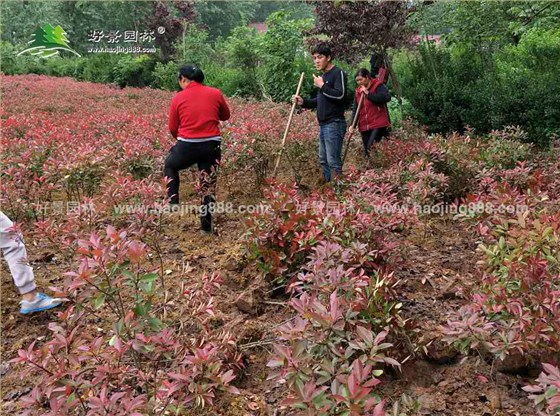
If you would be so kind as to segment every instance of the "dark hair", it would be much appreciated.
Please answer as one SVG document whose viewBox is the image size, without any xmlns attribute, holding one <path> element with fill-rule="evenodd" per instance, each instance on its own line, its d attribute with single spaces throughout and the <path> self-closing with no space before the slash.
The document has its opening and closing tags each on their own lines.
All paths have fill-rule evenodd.
<svg viewBox="0 0 560 416">
<path fill-rule="evenodd" d="M 193 65 L 183 65 L 179 70 L 178 76 L 179 80 L 182 76 L 189 80 L 201 83 L 204 81 L 204 75 L 201 69 Z"/>
<path fill-rule="evenodd" d="M 365 68 L 360 68 L 356 73 L 354 76 L 354 78 L 358 77 L 358 76 L 366 78 L 371 76 L 370 72 Z"/>
<path fill-rule="evenodd" d="M 321 43 L 316 44 L 311 51 L 311 54 L 319 54 L 327 57 L 331 57 L 332 59 L 332 52 L 330 47 L 327 43 L 323 42 L 319 42 Z"/>
</svg>

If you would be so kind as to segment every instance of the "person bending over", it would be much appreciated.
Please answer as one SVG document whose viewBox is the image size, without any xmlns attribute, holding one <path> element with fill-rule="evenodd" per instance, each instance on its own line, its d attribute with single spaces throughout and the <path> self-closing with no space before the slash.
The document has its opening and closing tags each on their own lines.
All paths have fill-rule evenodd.
<svg viewBox="0 0 560 416">
<path fill-rule="evenodd" d="M 360 68 L 355 75 L 355 80 L 358 85 L 355 96 L 352 115 L 352 120 L 354 119 L 360 99 L 361 95 L 365 94 L 358 116 L 358 129 L 362 137 L 365 155 L 369 157 L 369 150 L 373 143 L 378 142 L 387 135 L 390 122 L 387 104 L 391 99 L 390 94 L 382 79 L 378 78 L 373 78 L 370 73 L 366 68 Z M 354 134 L 354 128 L 350 126 L 349 133 Z"/>
<path fill-rule="evenodd" d="M 192 65 L 186 65 L 180 68 L 178 75 L 178 80 L 181 91 L 174 96 L 171 103 L 169 119 L 169 131 L 177 140 L 166 159 L 164 169 L 164 175 L 171 180 L 168 184 L 168 194 L 171 204 L 179 204 L 180 171 L 196 164 L 200 173 L 201 205 L 201 229 L 209 234 L 212 230 L 212 210 L 218 165 L 221 157 L 221 147 L 220 122 L 230 119 L 230 110 L 221 90 L 203 85 L 204 75 L 201 69 Z"/>
</svg>

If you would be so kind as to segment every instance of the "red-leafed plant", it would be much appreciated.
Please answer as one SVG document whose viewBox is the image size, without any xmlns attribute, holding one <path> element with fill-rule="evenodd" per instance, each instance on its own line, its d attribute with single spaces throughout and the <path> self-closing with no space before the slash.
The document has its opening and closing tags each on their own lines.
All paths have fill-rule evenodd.
<svg viewBox="0 0 560 416">
<path fill-rule="evenodd" d="M 408 216 L 403 212 L 394 213 L 383 208 L 396 203 L 396 198 L 389 187 L 373 184 L 364 179 L 356 179 L 355 183 L 350 178 L 347 184 L 343 184 L 337 191 L 327 187 L 321 193 L 315 192 L 307 196 L 303 196 L 296 185 L 289 186 L 284 184 L 271 185 L 265 192 L 270 205 L 267 210 L 252 217 L 249 222 L 247 250 L 262 272 L 276 282 L 282 284 L 293 277 L 304 263 L 314 247 L 321 242 L 335 242 L 347 247 L 353 244 L 367 244 L 375 254 L 372 263 L 378 267 L 388 262 L 389 254 L 394 247 L 389 238 L 391 231 L 401 230 L 406 222 L 415 220 L 413 216 Z"/>
<path fill-rule="evenodd" d="M 560 371 L 558 367 L 551 364 L 543 363 L 543 371 L 536 380 L 537 384 L 523 387 L 522 389 L 532 394 L 528 397 L 533 399 L 536 406 L 539 410 L 539 416 L 549 416 L 560 415 Z"/>
<path fill-rule="evenodd" d="M 281 403 L 292 408 L 304 410 L 304 414 L 334 415 L 339 414 L 382 414 L 383 405 L 373 388 L 381 381 L 377 378 L 383 373 L 382 366 L 387 364 L 399 366 L 397 361 L 386 356 L 386 351 L 394 345 L 386 341 L 387 337 L 398 339 L 396 335 L 403 322 L 399 314 L 400 305 L 394 299 L 392 276 L 374 272 L 370 269 L 375 253 L 368 251 L 365 245 L 356 244 L 346 249 L 335 243 L 320 243 L 313 251 L 305 270 L 289 288 L 296 295 L 288 302 L 297 314 L 293 321 L 285 324 L 278 329 L 279 343 L 275 344 L 275 355 L 268 365 L 272 368 L 271 378 L 285 381 L 290 389 L 288 398 Z"/>
<path fill-rule="evenodd" d="M 209 323 L 213 317 L 213 291 L 220 287 L 221 279 L 217 273 L 182 285 L 180 293 L 164 292 L 160 283 L 164 277 L 150 268 L 146 261 L 146 245 L 109 226 L 103 236 L 92 234 L 89 240 L 79 240 L 77 252 L 81 255 L 79 271 L 69 273 L 63 291 L 75 302 L 59 315 L 60 323 L 49 325 L 53 338 L 40 346 L 33 344 L 26 350 L 20 350 L 15 361 L 27 364 L 27 372 L 42 374 L 42 380 L 24 400 L 29 413 L 36 409 L 50 409 L 51 414 L 165 414 L 170 411 L 179 412 L 193 406 L 203 407 L 212 403 L 217 391 L 238 392 L 231 384 L 236 372 L 242 365 L 233 335 L 225 329 L 215 331 Z M 180 323 L 181 331 L 177 331 L 171 324 L 175 318 Z"/>
</svg>

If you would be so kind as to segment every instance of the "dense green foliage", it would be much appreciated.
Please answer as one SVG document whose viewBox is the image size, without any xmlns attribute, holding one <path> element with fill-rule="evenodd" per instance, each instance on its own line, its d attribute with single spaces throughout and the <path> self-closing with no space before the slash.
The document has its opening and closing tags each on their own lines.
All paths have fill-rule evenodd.
<svg viewBox="0 0 560 416">
<path fill-rule="evenodd" d="M 421 33 L 442 34 L 447 44 L 468 44 L 488 48 L 496 48 L 518 42 L 521 35 L 535 28 L 546 29 L 557 27 L 560 23 L 560 6 L 559 2 L 530 0 L 518 1 L 479 1 L 430 2 L 418 5 L 415 13 L 410 16 L 409 24 Z"/>
<path fill-rule="evenodd" d="M 560 133 L 560 111 L 557 104 L 560 100 L 560 74 L 557 69 L 560 56 L 560 3 L 540 1 L 495 2 L 490 1 L 471 1 L 467 2 L 436 2 L 429 4 L 419 4 L 409 19 L 409 24 L 422 35 L 435 33 L 441 35 L 441 44 L 422 44 L 417 51 L 399 52 L 394 62 L 402 85 L 403 94 L 412 104 L 411 115 L 434 132 L 460 131 L 469 126 L 483 133 L 515 124 L 526 130 L 530 141 L 546 146 L 552 135 Z"/>
<path fill-rule="evenodd" d="M 66 1 L 62 0 L 36 1 L 21 1 L 13 0 L 0 3 L 2 18 L 2 27 L 1 40 L 16 44 L 25 44 L 36 27 L 45 23 L 62 26 L 72 41 L 72 47 L 81 53 L 86 51 L 88 43 L 88 31 L 93 30 L 141 30 L 147 30 L 150 19 L 154 14 L 154 1 L 130 0 L 90 1 Z M 194 4 L 196 23 L 207 30 L 210 40 L 215 41 L 220 37 L 227 38 L 237 26 L 245 26 L 250 22 L 264 22 L 269 15 L 283 8 L 293 18 L 311 18 L 313 8 L 304 1 L 215 1 L 197 0 Z M 189 2 L 185 1 L 174 2 L 165 1 L 170 17 L 181 17 L 181 6 L 187 6 Z M 157 16 L 159 20 L 166 16 Z M 178 8 L 174 3 L 181 3 Z"/>
<path fill-rule="evenodd" d="M 560 59 L 560 30 L 532 29 L 521 36 L 520 42 L 516 45 L 509 45 L 493 51 L 481 50 L 472 45 L 462 43 L 443 48 L 422 44 L 417 54 L 409 54 L 407 59 L 399 59 L 395 65 L 400 77 L 403 89 L 412 105 L 412 115 L 435 132 L 444 132 L 463 129 L 468 125 L 483 133 L 509 125 L 518 125 L 527 130 L 530 140 L 544 145 L 553 133 L 560 134 L 560 73 L 556 67 Z"/>
<path fill-rule="evenodd" d="M 293 93 L 301 72 L 311 73 L 313 69 L 311 61 L 305 52 L 303 32 L 313 26 L 310 19 L 294 20 L 286 12 L 275 12 L 267 19 L 268 31 L 262 34 L 243 26 L 235 28 L 231 35 L 211 45 L 208 32 L 194 25 L 190 25 L 173 45 L 175 51 L 171 61 L 162 63 L 156 54 L 143 55 L 98 53 L 79 58 L 66 56 L 47 59 L 26 55 L 16 56 L 24 47 L 15 46 L 7 42 L 2 42 L 2 71 L 7 74 L 33 73 L 60 76 L 71 76 L 81 80 L 105 83 L 115 83 L 121 86 L 150 86 L 171 90 L 177 90 L 177 65 L 184 63 L 196 64 L 204 70 L 207 84 L 220 88 L 229 96 L 249 96 L 270 98 L 276 101 L 287 101 Z M 312 92 L 312 78 L 308 76 L 303 89 L 303 94 Z"/>
</svg>

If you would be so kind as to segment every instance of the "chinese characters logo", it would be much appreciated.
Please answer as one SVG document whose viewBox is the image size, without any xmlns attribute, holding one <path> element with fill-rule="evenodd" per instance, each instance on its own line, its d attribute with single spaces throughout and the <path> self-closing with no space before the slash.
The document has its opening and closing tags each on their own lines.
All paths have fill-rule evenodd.
<svg viewBox="0 0 560 416">
<path fill-rule="evenodd" d="M 106 39 L 106 42 L 112 44 L 119 43 L 123 37 L 123 34 L 118 30 L 112 30 L 105 32 L 102 30 L 91 30 L 88 34 L 88 39 L 90 42 L 99 43 L 102 39 Z M 124 33 L 124 42 L 135 42 L 133 43 L 142 42 L 152 42 L 156 39 L 154 35 L 154 31 L 148 31 L 126 30 Z"/>
<path fill-rule="evenodd" d="M 88 34 L 88 41 L 93 44 L 88 49 L 88 53 L 150 53 L 156 53 L 156 47 L 146 47 L 145 43 L 152 44 L 156 39 L 154 31 L 125 30 L 124 33 L 119 30 L 110 30 L 106 31 L 100 30 L 90 30 Z M 158 28 L 158 34 L 164 33 L 164 28 Z M 122 41 L 127 45 L 120 46 Z"/>
</svg>

